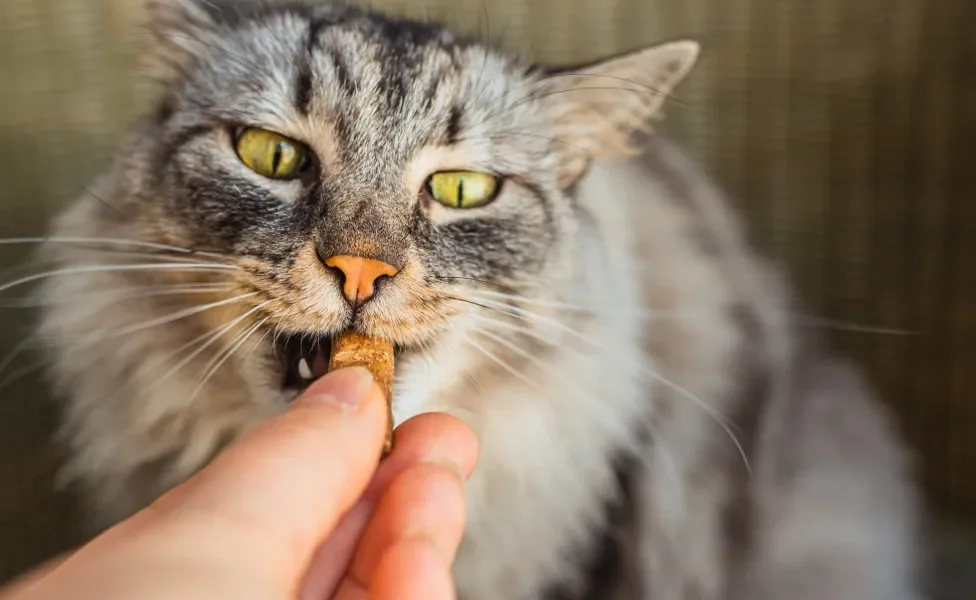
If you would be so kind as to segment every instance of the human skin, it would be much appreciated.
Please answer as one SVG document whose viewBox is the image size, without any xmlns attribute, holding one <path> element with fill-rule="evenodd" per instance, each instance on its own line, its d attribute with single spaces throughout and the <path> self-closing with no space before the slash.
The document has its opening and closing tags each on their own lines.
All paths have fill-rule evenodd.
<svg viewBox="0 0 976 600">
<path fill-rule="evenodd" d="M 359 599 L 446 600 L 455 597 L 450 569 L 464 530 L 465 510 L 462 480 L 470 475 L 477 461 L 478 445 L 474 434 L 457 419 L 444 414 L 423 414 L 398 427 L 396 445 L 391 455 L 379 463 L 386 430 L 387 411 L 382 393 L 366 369 L 350 368 L 330 373 L 312 385 L 285 413 L 259 427 L 229 447 L 206 468 L 144 510 L 112 528 L 88 544 L 35 570 L 0 592 L 0 600 L 39 600 L 71 598 L 154 600 L 158 598 L 260 600 L 355 600 Z"/>
</svg>

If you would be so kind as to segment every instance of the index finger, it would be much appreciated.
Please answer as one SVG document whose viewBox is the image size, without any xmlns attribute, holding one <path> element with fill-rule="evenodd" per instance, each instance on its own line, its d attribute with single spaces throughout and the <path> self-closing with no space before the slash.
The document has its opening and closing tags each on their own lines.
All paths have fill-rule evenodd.
<svg viewBox="0 0 976 600">
<path fill-rule="evenodd" d="M 338 520 L 356 501 L 367 485 L 378 464 L 386 429 L 386 400 L 366 369 L 356 367 L 333 372 L 318 380 L 281 416 L 271 420 L 231 446 L 197 475 L 159 500 L 152 509 L 158 517 L 183 519 L 201 517 L 213 524 L 246 530 L 261 542 L 263 557 L 281 559 L 282 568 L 300 570 L 319 543 L 332 531 Z M 359 404 L 344 407 L 339 404 L 343 401 Z"/>
</svg>

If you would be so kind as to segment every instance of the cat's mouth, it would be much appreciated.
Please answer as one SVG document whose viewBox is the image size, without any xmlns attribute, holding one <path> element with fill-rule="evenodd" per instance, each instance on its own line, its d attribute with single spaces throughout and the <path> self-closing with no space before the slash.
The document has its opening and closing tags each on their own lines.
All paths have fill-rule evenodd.
<svg viewBox="0 0 976 600">
<path fill-rule="evenodd" d="M 275 349 L 282 368 L 282 390 L 300 392 L 309 387 L 312 383 L 326 374 L 332 347 L 331 336 L 314 334 L 292 334 L 280 336 L 275 345 Z M 399 355 L 402 349 L 400 345 L 394 345 L 394 354 Z"/>
<path fill-rule="evenodd" d="M 329 358 L 331 350 L 331 337 L 306 334 L 293 334 L 283 336 L 277 340 L 276 351 L 282 367 L 282 389 L 292 391 L 301 391 L 307 388 L 310 384 L 324 375 L 327 371 Z"/>
</svg>

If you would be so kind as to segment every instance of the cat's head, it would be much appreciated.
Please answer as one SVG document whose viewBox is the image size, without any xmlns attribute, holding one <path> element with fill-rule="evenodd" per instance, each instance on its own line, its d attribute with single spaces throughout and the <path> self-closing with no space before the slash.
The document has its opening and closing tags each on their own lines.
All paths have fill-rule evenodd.
<svg viewBox="0 0 976 600">
<path fill-rule="evenodd" d="M 572 189 L 593 160 L 626 156 L 668 95 L 693 66 L 699 48 L 693 41 L 667 43 L 575 69 L 541 69 L 434 26 L 391 19 L 343 5 L 256 4 L 223 0 L 159 0 L 151 3 L 151 72 L 165 89 L 157 109 L 141 126 L 126 161 L 125 200 L 113 209 L 134 220 L 146 240 L 221 253 L 241 270 L 232 276 L 240 288 L 259 293 L 249 299 L 278 331 L 318 340 L 350 326 L 409 347 L 433 341 L 481 290 L 529 290 L 572 269 L 565 250 L 578 226 Z"/>
</svg>

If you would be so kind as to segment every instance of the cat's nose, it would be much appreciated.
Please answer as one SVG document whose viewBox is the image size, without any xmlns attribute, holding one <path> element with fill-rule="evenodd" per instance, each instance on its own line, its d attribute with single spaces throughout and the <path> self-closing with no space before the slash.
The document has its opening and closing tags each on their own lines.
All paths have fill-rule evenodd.
<svg viewBox="0 0 976 600">
<path fill-rule="evenodd" d="M 358 309 L 375 295 L 376 282 L 383 277 L 393 277 L 398 273 L 398 269 L 387 263 L 374 259 L 362 257 L 342 255 L 328 257 L 324 262 L 326 265 L 338 271 L 340 275 L 343 294 L 353 308 Z"/>
</svg>

